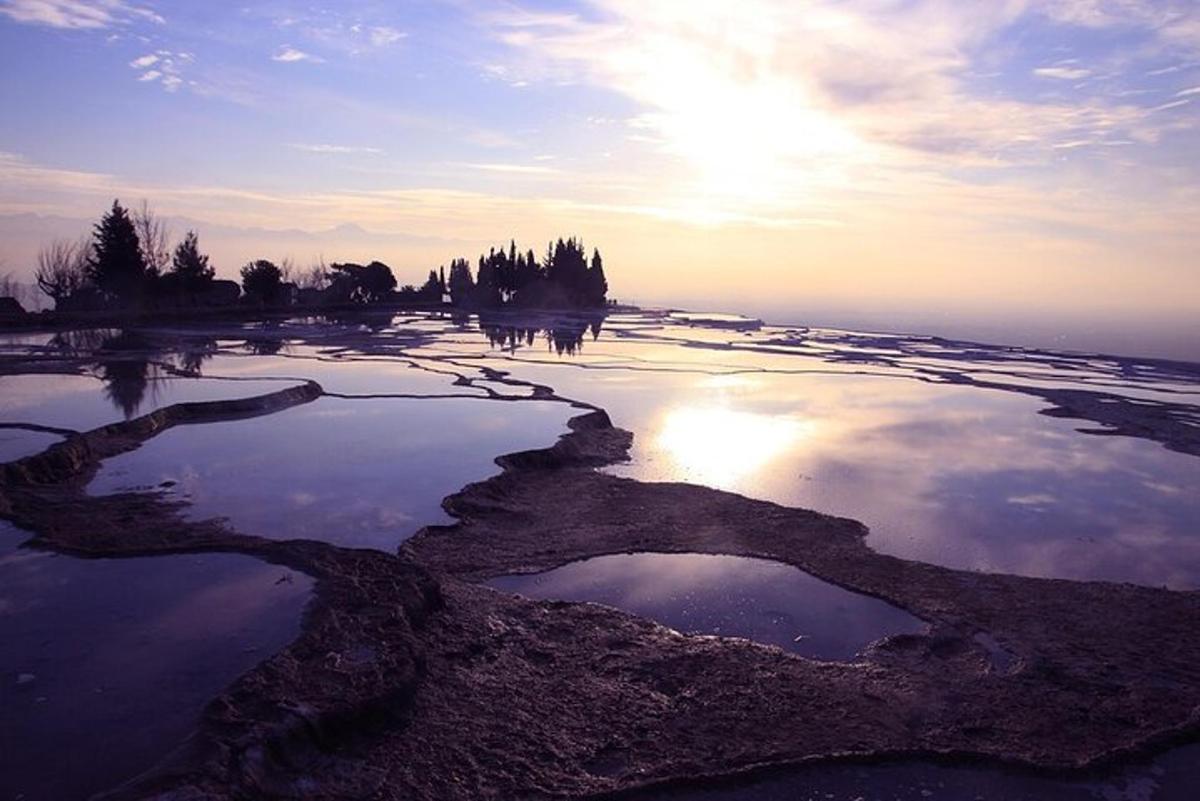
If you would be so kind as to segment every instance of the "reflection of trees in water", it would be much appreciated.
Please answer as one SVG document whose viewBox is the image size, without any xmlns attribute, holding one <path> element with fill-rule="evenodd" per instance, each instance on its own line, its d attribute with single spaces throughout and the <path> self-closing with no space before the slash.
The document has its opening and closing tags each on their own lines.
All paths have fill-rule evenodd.
<svg viewBox="0 0 1200 801">
<path fill-rule="evenodd" d="M 605 315 L 559 317 L 537 320 L 532 319 L 523 321 L 534 325 L 515 323 L 510 320 L 500 321 L 481 316 L 480 327 L 492 346 L 514 354 L 519 347 L 532 347 L 540 334 L 544 335 L 548 348 L 560 355 L 574 356 L 581 351 L 585 337 L 590 331 L 593 342 L 597 339 L 602 329 Z"/>
<path fill-rule="evenodd" d="M 270 322 L 263 324 L 246 338 L 245 346 L 253 355 L 275 355 L 285 349 L 285 338 L 278 323 Z"/>
<path fill-rule="evenodd" d="M 66 356 L 84 357 L 93 355 L 103 347 L 106 342 L 119 336 L 123 333 L 120 329 L 103 328 L 64 330 L 55 333 L 48 345 Z"/>
<path fill-rule="evenodd" d="M 196 376 L 200 376 L 203 363 L 214 356 L 218 350 L 218 342 L 212 338 L 189 339 L 179 347 L 177 351 L 168 355 L 179 371 Z"/>
<path fill-rule="evenodd" d="M 103 342 L 97 352 L 98 356 L 105 357 L 97 364 L 101 378 L 105 383 L 105 395 L 129 420 L 138 412 L 149 389 L 153 397 L 157 395 L 156 383 L 161 377 L 161 371 L 158 365 L 151 362 L 152 346 L 143 336 L 135 332 L 123 331 Z"/>
<path fill-rule="evenodd" d="M 138 332 L 119 329 L 98 328 L 58 332 L 49 343 L 63 354 L 93 361 L 98 376 L 104 383 L 105 396 L 128 420 L 137 414 L 149 395 L 152 401 L 157 398 L 160 382 L 167 379 L 163 366 L 198 377 L 203 362 L 215 355 L 218 348 L 216 340 L 208 337 L 197 337 L 170 344 L 153 340 Z"/>
</svg>

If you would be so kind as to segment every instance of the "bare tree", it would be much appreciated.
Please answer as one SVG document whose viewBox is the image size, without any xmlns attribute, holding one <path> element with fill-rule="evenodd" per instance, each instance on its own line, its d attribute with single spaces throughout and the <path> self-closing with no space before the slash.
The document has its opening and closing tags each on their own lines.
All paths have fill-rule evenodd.
<svg viewBox="0 0 1200 801">
<path fill-rule="evenodd" d="M 295 278 L 295 282 L 300 289 L 322 290 L 328 286 L 330 282 L 329 270 L 323 257 L 319 257 L 305 269 L 299 270 Z"/>
<path fill-rule="evenodd" d="M 281 276 L 281 281 L 284 283 L 293 282 L 297 274 L 297 269 L 295 265 L 294 259 L 289 256 L 282 258 L 278 265 Z"/>
<path fill-rule="evenodd" d="M 38 265 L 35 272 L 35 278 L 39 288 L 57 303 L 76 292 L 88 284 L 88 260 L 91 242 L 85 237 L 76 242 L 65 240 L 56 240 L 40 249 L 37 258 Z"/>
<path fill-rule="evenodd" d="M 151 209 L 147 201 L 143 199 L 140 207 L 133 215 L 133 221 L 144 263 L 148 270 L 154 274 L 161 275 L 165 272 L 170 262 L 169 230 L 164 220 Z"/>
</svg>

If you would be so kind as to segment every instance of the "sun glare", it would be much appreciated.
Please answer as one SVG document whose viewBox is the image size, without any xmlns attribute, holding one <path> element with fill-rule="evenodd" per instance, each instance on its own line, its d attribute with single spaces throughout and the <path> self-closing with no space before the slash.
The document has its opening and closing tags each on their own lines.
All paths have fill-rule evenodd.
<svg viewBox="0 0 1200 801">
<path fill-rule="evenodd" d="M 690 482 L 729 489 L 769 464 L 810 432 L 811 424 L 791 416 L 777 416 L 738 411 L 720 407 L 683 407 L 672 410 L 666 414 L 655 444 L 675 462 L 681 477 Z"/>
</svg>

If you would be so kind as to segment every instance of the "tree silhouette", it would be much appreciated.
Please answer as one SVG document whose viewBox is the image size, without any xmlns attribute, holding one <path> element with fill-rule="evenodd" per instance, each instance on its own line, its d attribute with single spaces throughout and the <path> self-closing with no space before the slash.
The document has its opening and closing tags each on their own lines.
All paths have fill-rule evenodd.
<svg viewBox="0 0 1200 801">
<path fill-rule="evenodd" d="M 148 277 L 152 279 L 164 273 L 171 259 L 169 244 L 170 235 L 166 223 L 151 208 L 147 200 L 143 199 L 139 208 L 131 216 Z"/>
<path fill-rule="evenodd" d="M 367 304 L 381 302 L 389 297 L 397 284 L 394 274 L 389 266 L 379 261 L 373 261 L 365 266 L 353 263 L 335 263 L 330 266 L 331 283 L 329 291 L 335 302 L 346 302 Z"/>
<path fill-rule="evenodd" d="M 507 247 L 490 248 L 487 254 L 480 256 L 473 287 L 469 263 L 464 258 L 452 261 L 447 288 L 455 305 L 460 307 L 491 308 L 512 304 L 527 308 L 548 307 L 590 307 L 606 305 L 608 287 L 599 250 L 594 248 L 590 266 L 582 240 L 561 238 L 549 243 L 544 260 L 539 263 L 532 250 L 520 253 L 513 239 Z"/>
<path fill-rule="evenodd" d="M 174 252 L 171 271 L 169 275 L 176 284 L 178 289 L 189 294 L 198 294 L 210 286 L 215 276 L 215 271 L 209 264 L 208 256 L 201 253 L 199 249 L 198 236 L 195 232 L 189 230 Z"/>
<path fill-rule="evenodd" d="M 602 260 L 599 251 L 595 248 L 590 267 L 587 272 L 584 288 L 586 305 L 593 306 L 602 306 L 606 303 L 606 299 L 608 287 L 602 264 Z"/>
<path fill-rule="evenodd" d="M 39 288 L 55 301 L 57 307 L 62 301 L 86 286 L 88 282 L 88 261 L 90 244 L 86 238 L 75 244 L 66 240 L 57 240 L 40 249 L 37 256 L 38 265 L 34 276 Z"/>
<path fill-rule="evenodd" d="M 89 276 L 98 288 L 126 305 L 134 304 L 140 300 L 144 293 L 148 279 L 148 275 L 134 224 L 127 210 L 115 199 L 112 207 L 95 227 L 91 258 L 88 263 Z"/>
<path fill-rule="evenodd" d="M 448 283 L 448 290 L 451 296 L 452 303 L 458 307 L 468 303 L 475 288 L 475 284 L 468 261 L 462 257 L 451 261 Z"/>
<path fill-rule="evenodd" d="M 257 260 L 247 264 L 241 269 L 242 287 L 248 299 L 261 305 L 271 305 L 280 301 L 282 296 L 283 277 L 280 268 L 268 260 Z"/>
</svg>

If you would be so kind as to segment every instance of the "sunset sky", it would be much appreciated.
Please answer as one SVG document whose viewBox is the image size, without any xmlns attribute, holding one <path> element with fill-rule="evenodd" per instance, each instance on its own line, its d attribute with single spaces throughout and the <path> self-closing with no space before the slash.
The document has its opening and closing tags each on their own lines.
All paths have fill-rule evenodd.
<svg viewBox="0 0 1200 801">
<path fill-rule="evenodd" d="M 193 224 L 226 276 L 251 257 L 388 261 L 403 281 L 419 281 L 428 268 L 512 237 L 541 252 L 548 237 L 575 233 L 604 250 L 613 292 L 620 299 L 766 310 L 798 318 L 810 309 L 898 310 L 1193 319 L 1200 304 L 1200 8 L 1196 0 L 780 0 L 591 0 L 576 3 L 430 2 L 125 2 L 121 0 L 0 0 L 0 270 L 26 276 L 38 240 L 84 230 L 113 199 L 148 200 L 178 228 Z"/>
</svg>

